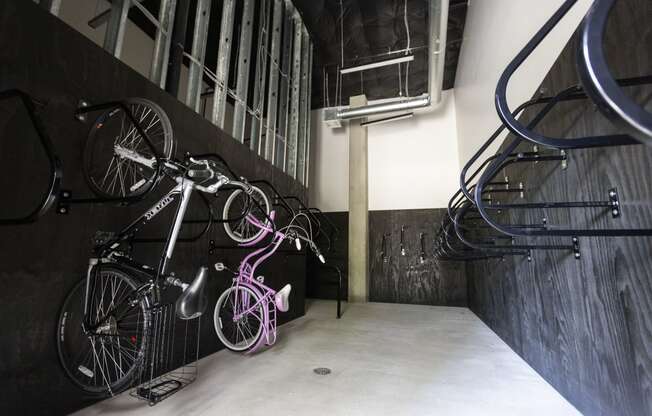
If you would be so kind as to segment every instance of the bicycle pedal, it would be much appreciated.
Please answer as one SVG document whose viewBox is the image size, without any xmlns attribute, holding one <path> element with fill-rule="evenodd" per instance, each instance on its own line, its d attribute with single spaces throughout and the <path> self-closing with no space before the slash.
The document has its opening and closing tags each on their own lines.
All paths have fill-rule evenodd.
<svg viewBox="0 0 652 416">
<path fill-rule="evenodd" d="M 214 267 L 216 271 L 220 272 L 225 270 L 226 268 L 224 264 L 225 263 L 219 262 L 217 263 L 215 263 Z"/>
</svg>

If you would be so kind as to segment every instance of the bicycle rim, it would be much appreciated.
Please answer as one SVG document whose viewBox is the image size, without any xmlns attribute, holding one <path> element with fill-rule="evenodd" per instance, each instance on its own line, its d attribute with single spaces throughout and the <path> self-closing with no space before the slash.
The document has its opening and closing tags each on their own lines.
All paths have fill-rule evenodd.
<svg viewBox="0 0 652 416">
<path fill-rule="evenodd" d="M 107 111 L 98 117 L 90 131 L 84 154 L 84 172 L 89 186 L 99 197 L 110 198 L 134 197 L 142 194 L 152 187 L 160 178 L 156 169 L 148 167 L 119 155 L 118 148 L 151 160 L 155 156 L 124 110 L 118 108 Z M 160 155 L 165 158 L 171 158 L 174 148 L 173 132 L 169 119 L 162 108 L 151 101 L 139 98 L 131 98 L 125 102 L 134 117 Z"/>
<path fill-rule="evenodd" d="M 119 308 L 114 315 L 105 320 L 105 324 L 93 335 L 85 334 L 82 328 L 85 294 L 87 286 L 86 279 L 82 279 L 68 295 L 60 312 L 57 329 L 57 346 L 60 361 L 67 375 L 81 389 L 92 394 L 114 394 L 121 391 L 129 385 L 136 375 L 145 353 L 147 341 L 145 334 L 150 324 L 150 318 L 147 312 L 149 305 L 147 298 L 142 298 L 136 305 Z M 92 276 L 89 285 L 89 312 L 91 324 L 96 324 L 99 316 L 103 316 L 112 306 L 125 304 L 125 300 L 137 287 L 135 281 L 125 273 L 116 269 L 104 267 Z"/>
<path fill-rule="evenodd" d="M 266 194 L 259 187 L 253 186 L 251 196 L 239 189 L 233 191 L 226 200 L 223 211 L 223 218 L 225 231 L 230 238 L 239 243 L 247 243 L 253 241 L 261 235 L 264 231 L 246 220 L 245 214 L 252 215 L 262 224 L 269 224 L 267 217 L 271 211 L 269 200 Z M 265 211 L 261 213 L 261 209 Z"/>
<path fill-rule="evenodd" d="M 214 322 L 216 333 L 221 342 L 230 350 L 239 352 L 246 351 L 255 346 L 263 334 L 264 318 L 264 313 L 263 304 L 260 300 L 260 296 L 250 288 L 245 286 L 233 286 L 222 293 L 216 304 L 214 315 Z M 252 308 L 256 303 L 260 304 L 249 312 L 243 315 L 243 312 Z M 236 315 L 242 315 L 238 320 L 233 320 Z"/>
</svg>

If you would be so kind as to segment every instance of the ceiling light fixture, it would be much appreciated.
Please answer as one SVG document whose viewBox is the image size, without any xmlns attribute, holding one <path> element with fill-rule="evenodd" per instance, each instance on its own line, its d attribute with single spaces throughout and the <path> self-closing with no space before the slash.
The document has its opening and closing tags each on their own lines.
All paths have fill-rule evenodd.
<svg viewBox="0 0 652 416">
<path fill-rule="evenodd" d="M 397 64 L 406 62 L 410 62 L 414 60 L 414 55 L 407 55 L 405 56 L 379 61 L 353 67 L 345 68 L 341 69 L 340 72 L 342 74 L 346 74 L 363 71 L 376 68 Z"/>
</svg>

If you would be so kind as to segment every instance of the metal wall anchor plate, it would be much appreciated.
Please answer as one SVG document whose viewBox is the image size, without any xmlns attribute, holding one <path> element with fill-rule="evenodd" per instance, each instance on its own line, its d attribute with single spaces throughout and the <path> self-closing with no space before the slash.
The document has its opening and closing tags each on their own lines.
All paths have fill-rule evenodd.
<svg viewBox="0 0 652 416">
<path fill-rule="evenodd" d="M 609 200 L 611 204 L 611 210 L 612 218 L 616 218 L 620 217 L 621 213 L 620 203 L 619 200 L 619 196 L 616 188 L 613 188 L 609 190 Z"/>
<path fill-rule="evenodd" d="M 65 215 L 69 214 L 70 209 L 70 205 L 67 201 L 71 199 L 73 193 L 69 190 L 61 190 L 57 199 L 57 203 L 56 212 L 58 214 Z"/>
</svg>

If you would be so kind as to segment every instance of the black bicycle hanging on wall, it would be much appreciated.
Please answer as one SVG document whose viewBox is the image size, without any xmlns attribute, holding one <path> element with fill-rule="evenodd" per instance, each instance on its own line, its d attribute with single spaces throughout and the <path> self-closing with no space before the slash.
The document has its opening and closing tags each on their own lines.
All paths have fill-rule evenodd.
<svg viewBox="0 0 652 416">
<path fill-rule="evenodd" d="M 137 384 L 136 394 L 153 404 L 179 390 L 192 380 L 187 378 L 159 381 L 161 373 L 181 364 L 166 355 L 174 342 L 173 316 L 189 321 L 202 315 L 207 301 L 204 292 L 208 269 L 201 266 L 191 284 L 187 284 L 167 270 L 193 193 L 216 194 L 226 184 L 233 192 L 226 202 L 223 220 L 231 237 L 241 243 L 254 241 L 263 231 L 243 224 L 247 215 L 269 225 L 270 203 L 262 191 L 243 180 L 234 180 L 223 174 L 221 165 L 207 155 L 193 157 L 187 154 L 185 161 L 173 160 L 174 146 L 171 124 L 165 112 L 153 102 L 134 98 L 103 112 L 92 126 L 84 156 L 84 168 L 91 187 L 100 197 L 110 199 L 136 196 L 167 178 L 173 181 L 172 189 L 166 193 L 142 215 L 118 233 L 98 233 L 86 276 L 69 293 L 60 312 L 57 329 L 57 345 L 60 360 L 66 373 L 77 386 L 88 393 L 113 395 Z M 166 208 L 176 202 L 176 211 L 158 265 L 154 267 L 137 262 L 129 255 L 129 244 L 139 230 Z M 183 293 L 173 303 L 163 304 L 163 292 L 173 286 L 181 288 Z"/>
</svg>

